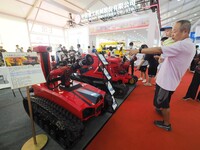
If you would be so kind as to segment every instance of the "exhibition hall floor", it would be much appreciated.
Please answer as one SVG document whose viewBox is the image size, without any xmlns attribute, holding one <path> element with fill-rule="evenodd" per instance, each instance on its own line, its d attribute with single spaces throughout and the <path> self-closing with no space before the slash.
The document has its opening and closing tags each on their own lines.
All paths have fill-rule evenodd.
<svg viewBox="0 0 200 150">
<path fill-rule="evenodd" d="M 5 89 L 1 89 L 0 92 L 0 116 L 1 114 L 0 121 L 0 149 L 3 150 L 19 150 L 28 139 L 32 137 L 31 123 L 30 120 L 23 107 L 22 98 L 18 89 L 15 89 L 14 92 L 16 95 L 16 97 L 14 97 L 12 90 L 9 88 Z M 84 134 L 80 140 L 72 149 L 73 150 L 79 150 L 84 149 L 87 145 L 101 129 L 106 123 L 110 118 L 113 115 L 110 113 L 104 113 L 96 118 L 92 118 L 86 122 L 85 123 L 85 129 Z M 49 136 L 48 141 L 48 142 L 46 146 L 45 145 L 44 150 L 62 150 L 63 148 L 55 141 Z M 125 98 L 130 94 L 135 87 L 136 86 L 130 86 L 129 90 L 127 94 L 124 98 L 124 99 L 116 99 L 118 104 L 121 105 Z M 40 127 L 36 125 L 36 133 L 37 135 L 42 133 L 46 134 L 45 133 Z M 26 93 L 25 88 L 21 89 L 21 90 L 24 96 L 26 96 Z"/>
<path fill-rule="evenodd" d="M 172 131 L 169 132 L 155 126 L 153 123 L 154 120 L 162 120 L 162 117 L 156 113 L 153 104 L 153 99 L 155 87 L 145 87 L 140 80 L 138 83 L 137 87 L 129 96 L 126 100 L 120 107 L 117 112 L 113 115 L 109 121 L 92 141 L 87 147 L 86 150 L 200 150 L 200 143 L 199 145 L 200 138 L 200 103 L 195 100 L 191 100 L 185 101 L 181 98 L 185 96 L 193 75 L 191 72 L 187 72 L 183 78 L 180 84 L 175 92 L 172 97 L 171 102 L 171 117 Z"/>
<path fill-rule="evenodd" d="M 145 87 L 140 80 L 138 81 L 137 86 L 130 94 L 125 101 L 119 99 L 118 102 L 123 102 L 114 114 L 106 113 L 96 118 L 90 119 L 86 124 L 85 134 L 82 138 L 73 148 L 73 150 L 80 150 L 84 149 L 91 150 L 109 150 L 113 149 L 118 150 L 141 150 L 152 149 L 157 150 L 161 148 L 164 150 L 174 149 L 175 150 L 199 150 L 200 128 L 199 129 L 200 121 L 199 117 L 200 111 L 200 103 L 192 100 L 186 101 L 182 100 L 182 98 L 185 94 L 192 78 L 193 73 L 187 72 L 173 96 L 171 103 L 171 115 L 172 131 L 168 132 L 155 126 L 152 122 L 157 119 L 163 119 L 154 110 L 152 99 L 154 94 L 155 87 Z M 22 99 L 18 90 L 15 89 L 16 97 L 13 96 L 11 89 L 0 90 L 0 144 L 0 150 L 6 150 L 21 149 L 22 145 L 32 136 L 30 120 L 23 108 Z M 48 142 L 44 150 L 62 150 L 63 148 L 55 141 L 49 137 Z M 37 134 L 46 133 L 36 125 L 36 130 Z M 23 94 L 25 95 L 25 89 L 22 89 Z M 137 70 L 136 74 L 139 74 Z"/>
</svg>

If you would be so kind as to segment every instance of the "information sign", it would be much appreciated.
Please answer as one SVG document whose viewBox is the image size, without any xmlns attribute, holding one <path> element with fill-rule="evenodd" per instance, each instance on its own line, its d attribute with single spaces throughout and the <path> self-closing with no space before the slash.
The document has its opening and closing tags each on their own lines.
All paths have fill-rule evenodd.
<svg viewBox="0 0 200 150">
<path fill-rule="evenodd" d="M 8 69 L 8 76 L 10 83 L 11 89 L 21 88 L 22 87 L 26 87 L 35 84 L 46 82 L 37 56 L 37 53 L 33 52 L 34 53 L 20 53 L 11 52 L 7 53 L 3 53 L 3 56 L 5 64 Z"/>
<path fill-rule="evenodd" d="M 104 56 L 101 54 L 97 54 L 99 58 L 104 65 L 108 65 L 108 63 Z"/>
</svg>

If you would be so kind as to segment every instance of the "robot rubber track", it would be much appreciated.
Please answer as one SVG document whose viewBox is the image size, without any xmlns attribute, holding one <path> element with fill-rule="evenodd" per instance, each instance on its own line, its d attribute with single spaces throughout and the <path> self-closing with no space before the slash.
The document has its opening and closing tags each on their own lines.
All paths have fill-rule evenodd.
<svg viewBox="0 0 200 150">
<path fill-rule="evenodd" d="M 83 133 L 84 127 L 84 126 L 80 119 L 75 116 L 65 109 L 56 104 L 51 102 L 51 101 L 41 98 L 33 96 L 31 96 L 31 101 L 33 113 L 34 122 L 35 122 L 43 129 L 55 140 L 65 149 L 70 149 L 81 137 Z M 24 107 L 27 113 L 28 114 L 29 114 L 28 107 L 28 103 L 27 98 L 23 100 Z"/>
</svg>

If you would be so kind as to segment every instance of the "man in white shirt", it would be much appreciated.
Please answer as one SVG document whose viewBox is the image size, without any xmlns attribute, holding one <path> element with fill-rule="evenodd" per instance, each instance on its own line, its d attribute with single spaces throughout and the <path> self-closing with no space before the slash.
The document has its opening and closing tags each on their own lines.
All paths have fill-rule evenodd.
<svg viewBox="0 0 200 150">
<path fill-rule="evenodd" d="M 171 129 L 170 118 L 170 105 L 169 107 L 171 97 L 174 92 L 178 86 L 182 78 L 189 66 L 195 54 L 195 46 L 189 38 L 190 29 L 191 27 L 191 23 L 187 20 L 181 20 L 177 22 L 176 23 L 173 28 L 173 36 L 172 36 L 175 43 L 169 46 L 157 47 L 134 50 L 130 51 L 130 55 L 133 55 L 137 53 L 152 54 L 163 54 L 165 59 L 159 72 L 156 81 L 156 89 L 154 97 L 154 106 L 158 108 L 162 108 L 163 121 L 154 121 L 155 125 L 168 131 L 172 130 Z"/>
<path fill-rule="evenodd" d="M 16 45 L 16 47 L 15 51 L 18 52 L 22 52 L 22 51 L 19 47 L 19 45 Z"/>
<path fill-rule="evenodd" d="M 56 62 L 58 65 L 61 60 L 62 50 L 62 45 L 60 43 L 59 46 L 56 50 Z"/>
<path fill-rule="evenodd" d="M 80 44 L 77 44 L 77 48 L 80 55 L 83 53 L 83 49 L 82 51 L 81 46 Z"/>
</svg>

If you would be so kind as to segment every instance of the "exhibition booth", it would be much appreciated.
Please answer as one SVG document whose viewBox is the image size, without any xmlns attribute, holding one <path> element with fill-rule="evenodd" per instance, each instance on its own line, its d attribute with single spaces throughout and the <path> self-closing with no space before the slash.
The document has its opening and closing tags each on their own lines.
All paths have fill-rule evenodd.
<svg viewBox="0 0 200 150">
<path fill-rule="evenodd" d="M 1 15 L 0 19 L 2 23 L 3 28 L 0 29 L 1 33 L 0 40 L 3 47 L 7 49 L 7 52 L 15 52 L 15 45 L 10 44 L 11 37 L 13 42 L 19 45 L 24 47 L 24 52 L 30 45 L 33 47 L 39 45 L 52 46 L 52 55 L 55 55 L 57 46 L 61 44 L 69 50 L 73 45 L 74 50 L 77 50 L 76 44 L 79 43 L 84 53 L 88 53 L 88 46 L 94 46 L 98 49 L 101 42 L 119 41 L 123 41 L 125 44 L 124 50 L 129 48 L 128 44 L 132 41 L 134 44 L 137 49 L 143 44 L 147 44 L 149 47 L 154 46 L 158 46 L 160 43 L 160 35 L 158 21 L 156 13 L 145 14 L 136 16 L 132 14 L 125 18 L 120 18 L 116 20 L 104 22 L 105 23 L 93 23 L 82 27 L 78 27 L 66 29 L 44 24 L 38 22 L 30 21 L 27 22 L 21 19 L 9 16 Z M 2 76 L 6 79 L 5 72 Z M 18 30 L 15 30 L 17 26 Z M 136 64 L 138 64 L 139 60 Z"/>
<path fill-rule="evenodd" d="M 10 37 L 14 37 L 13 41 L 21 46 L 22 45 L 26 47 L 32 46 L 34 51 L 37 52 L 41 51 L 43 53 L 43 50 L 39 48 L 37 50 L 38 45 L 45 47 L 50 46 L 52 47 L 51 55 L 55 55 L 58 44 L 61 44 L 67 47 L 73 46 L 76 51 L 76 44 L 79 43 L 84 53 L 88 53 L 87 48 L 89 45 L 98 47 L 102 42 L 117 41 L 123 41 L 125 44 L 125 49 L 128 48 L 128 43 L 132 41 L 134 42 L 137 49 L 141 44 L 146 43 L 151 46 L 158 46 L 160 37 L 156 14 L 151 13 L 145 15 L 132 18 L 131 16 L 127 19 L 120 19 L 117 21 L 109 21 L 105 23 L 100 23 L 89 25 L 83 27 L 66 29 L 48 25 L 37 22 L 31 21 L 26 22 L 20 19 L 15 19 L 12 17 L 7 18 L 7 16 L 1 15 L 1 19 L 5 28 L 1 32 L 1 42 L 3 43 L 3 47 L 6 48 L 8 53 L 3 54 L 6 65 L 9 64 L 8 68 L 4 67 L 1 67 L 3 81 L 0 88 L 3 89 L 11 86 L 12 90 L 5 89 L 7 93 L 14 96 L 19 101 L 26 98 L 29 88 L 24 88 L 38 83 L 45 82 L 43 77 L 39 82 L 39 73 L 41 76 L 41 71 L 33 61 L 37 61 L 35 57 L 36 57 L 34 52 L 30 58 L 28 53 L 15 53 L 15 45 L 10 45 L 9 41 Z M 108 108 L 109 111 L 104 113 L 100 116 L 89 120 L 84 123 L 85 128 L 84 133 L 75 145 L 72 143 L 73 147 L 69 144 L 72 149 L 84 149 L 87 145 L 105 124 L 116 110 L 124 101 L 136 86 L 137 79 L 128 74 L 123 74 L 119 73 L 119 79 L 111 71 L 115 66 L 110 65 L 111 69 L 106 67 L 102 70 L 109 83 L 102 82 L 103 84 L 108 85 L 108 89 L 106 93 L 111 93 L 112 99 L 110 97 L 111 104 Z M 120 60 L 111 58 L 106 58 L 106 60 L 103 55 L 98 57 L 102 62 L 103 66 L 109 65 L 111 60 L 116 66 L 119 61 Z M 116 85 L 109 81 L 112 78 L 116 80 L 122 80 L 124 84 L 130 82 L 132 85 L 123 86 L 123 88 L 119 88 L 120 84 Z M 60 139 L 56 137 L 51 137 L 55 140 L 64 148 L 69 145 L 63 144 L 64 137 Z M 116 91 L 124 95 L 117 98 L 112 96 Z M 29 115 L 28 106 L 25 101 L 24 107 Z M 31 68 L 27 68 L 27 66 L 30 62 L 35 64 Z M 38 124 L 42 125 L 35 120 L 35 115 L 37 116 L 35 112 L 33 112 L 33 118 Z M 59 81 L 62 74 L 56 74 Z M 43 127 L 44 121 L 42 127 L 48 134 L 47 127 Z M 47 82 L 52 80 L 45 76 Z M 38 62 L 42 60 L 43 55 L 38 60 Z M 14 109 L 11 104 L 9 109 Z M 19 30 L 15 30 L 17 25 Z M 46 65 L 46 60 L 42 62 Z M 22 63 L 26 66 L 18 65 Z M 52 79 L 54 83 L 57 79 Z M 150 32 L 152 30 L 156 31 L 158 32 Z M 51 130 L 49 134 L 55 131 Z M 9 28 L 7 28 L 7 24 L 9 24 Z M 42 71 L 46 73 L 46 69 Z M 54 74 L 52 78 L 56 78 Z M 21 89 L 18 91 L 13 89 Z M 14 143 L 6 143 L 9 145 Z M 55 91 L 54 90 L 49 92 L 51 93 Z M 53 89 L 58 87 L 56 85 Z M 120 79 L 123 76 L 124 79 Z M 95 87 L 97 85 L 93 83 Z M 47 89 L 51 89 L 49 86 Z M 18 143 L 16 146 L 19 147 Z M 109 70 L 106 71 L 105 68 Z M 86 97 L 90 99 L 87 95 Z M 42 87 L 42 83 L 40 87 Z"/>
<path fill-rule="evenodd" d="M 107 123 L 138 85 L 139 70 L 136 74 L 131 73 L 141 61 L 144 56 L 141 52 L 141 48 L 135 58 L 131 56 L 128 49 L 130 48 L 129 43 L 133 42 L 135 49 L 139 49 L 143 43 L 151 47 L 156 47 L 161 46 L 160 20 L 160 14 L 154 10 L 155 6 L 158 10 L 158 4 L 152 4 L 152 1 L 148 1 L 151 6 L 145 6 L 132 0 L 109 7 L 103 8 L 94 12 L 88 12 L 86 9 L 81 11 L 87 13 L 80 16 L 83 20 L 82 24 L 78 17 L 73 18 L 71 13 L 64 16 L 65 10 L 52 13 L 54 17 L 48 15 L 50 4 L 66 8 L 60 4 L 65 3 L 61 0 L 55 1 L 45 0 L 42 8 L 42 0 L 38 0 L 33 4 L 23 8 L 28 10 L 28 7 L 33 6 L 28 12 L 25 17 L 18 17 L 4 13 L 0 15 L 0 46 L 7 51 L 1 52 L 0 79 L 0 92 L 1 99 L 0 114 L 3 114 L 0 119 L 1 125 L 0 139 L 3 149 L 18 149 L 27 150 L 36 148 L 41 149 L 44 147 L 49 150 L 60 149 L 68 149 L 77 150 L 86 149 L 88 145 Z M 196 44 L 200 45 L 200 27 L 198 21 L 192 28 L 191 37 Z M 145 88 L 145 94 L 141 91 L 140 95 L 143 95 L 145 100 L 146 93 L 150 92 L 155 93 L 154 85 L 148 92 Z M 118 54 L 110 55 L 114 48 L 118 50 Z M 42 16 L 38 16 L 40 7 L 44 13 Z M 112 17 L 107 11 L 115 10 Z M 19 52 L 15 49 L 19 46 L 23 51 Z M 49 24 L 41 21 L 50 19 Z M 61 50 L 63 53 L 63 57 L 59 56 Z M 129 109 L 124 111 L 129 114 Z M 32 52 L 26 51 L 30 48 Z M 138 13 L 131 13 L 136 10 Z M 69 2 L 74 7 L 74 3 Z M 115 124 L 115 126 L 120 126 L 120 124 Z M 66 22 L 65 18 L 70 19 Z M 57 20 L 55 19 L 57 14 L 58 16 Z M 115 132 L 113 129 L 109 132 Z"/>
</svg>

